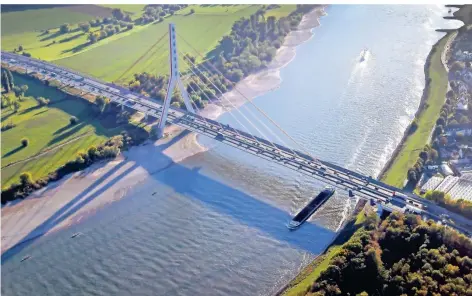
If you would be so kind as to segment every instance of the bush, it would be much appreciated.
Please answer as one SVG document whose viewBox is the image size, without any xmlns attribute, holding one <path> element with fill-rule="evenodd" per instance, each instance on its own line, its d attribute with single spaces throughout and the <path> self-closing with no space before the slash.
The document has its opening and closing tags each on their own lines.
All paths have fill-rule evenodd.
<svg viewBox="0 0 472 296">
<path fill-rule="evenodd" d="M 33 180 L 31 173 L 27 172 L 23 172 L 20 176 L 20 181 L 23 186 L 29 185 L 34 183 Z"/>
<path fill-rule="evenodd" d="M 39 106 L 45 106 L 49 104 L 50 100 L 42 97 L 40 97 L 37 99 Z"/>
<path fill-rule="evenodd" d="M 27 147 L 29 144 L 29 140 L 26 138 L 22 138 L 21 141 L 21 143 L 23 147 Z"/>
<path fill-rule="evenodd" d="M 73 115 L 70 119 L 70 125 L 75 125 L 78 121 L 78 119 L 74 116 Z"/>
<path fill-rule="evenodd" d="M 412 121 L 412 122 L 409 129 L 409 134 L 412 134 L 417 130 L 418 126 L 418 122 L 416 118 Z"/>
</svg>

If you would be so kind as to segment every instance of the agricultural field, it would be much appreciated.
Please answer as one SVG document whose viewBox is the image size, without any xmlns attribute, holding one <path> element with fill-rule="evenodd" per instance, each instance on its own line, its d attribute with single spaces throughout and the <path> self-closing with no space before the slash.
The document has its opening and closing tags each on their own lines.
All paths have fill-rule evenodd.
<svg viewBox="0 0 472 296">
<path fill-rule="evenodd" d="M 15 113 L 9 109 L 2 109 L 2 126 L 8 123 L 14 123 L 15 127 L 1 133 L 2 172 L 1 179 L 3 189 L 18 180 L 18 176 L 25 171 L 31 172 L 34 178 L 40 178 L 53 171 L 75 157 L 76 153 L 81 150 L 86 150 L 89 146 L 101 143 L 108 137 L 117 134 L 122 130 L 118 127 L 109 129 L 105 128 L 96 116 L 92 105 L 84 100 L 70 96 L 54 88 L 45 86 L 39 81 L 13 73 L 15 85 L 28 85 L 29 88 L 21 102 L 21 108 Z M 36 97 L 43 97 L 50 100 L 49 106 L 38 106 Z M 22 147 L 20 140 L 25 137 L 30 141 L 27 147 Z M 74 115 L 79 121 L 74 125 L 70 125 L 70 119 Z M 10 92 L 9 96 L 15 96 Z"/>
<path fill-rule="evenodd" d="M 93 5 L 75 5 L 77 6 L 58 7 L 34 9 L 19 11 L 1 12 L 1 38 L 3 50 L 12 51 L 22 46 L 24 51 L 30 53 L 35 57 L 47 60 L 51 60 L 67 56 L 73 54 L 78 50 L 83 48 L 83 44 L 87 42 L 87 35 L 78 28 L 77 24 L 81 22 L 86 22 L 101 17 L 109 17 L 111 14 L 111 9 Z M 66 33 L 60 33 L 59 27 L 67 22 L 70 26 L 70 32 Z"/>
<path fill-rule="evenodd" d="M 272 16 L 273 16 L 277 19 L 288 16 L 291 13 L 297 9 L 296 5 L 280 5 L 280 7 L 268 10 L 267 11 L 265 14 L 265 16 L 266 18 Z"/>
<path fill-rule="evenodd" d="M 224 5 L 206 4 L 201 5 L 191 5 L 175 13 L 181 15 L 186 15 L 190 14 L 193 8 L 195 14 L 218 15 L 225 14 L 223 15 L 236 13 L 249 7 L 250 6 L 260 6 L 258 5 L 242 5 L 238 4 L 232 5 Z"/>
<path fill-rule="evenodd" d="M 143 12 L 144 8 L 147 5 L 143 4 L 100 4 L 100 6 L 113 9 L 120 9 L 125 12 L 132 14 L 135 17 L 139 17 L 139 15 Z"/>
<path fill-rule="evenodd" d="M 251 5 L 239 10 L 235 13 L 177 15 L 167 18 L 164 22 L 156 23 L 140 31 L 71 57 L 54 61 L 58 64 L 96 77 L 106 81 L 121 83 L 129 81 L 133 74 L 144 71 L 157 74 L 165 74 L 168 70 L 168 48 L 166 40 L 162 40 L 162 42 L 147 54 L 133 68 L 129 68 L 135 61 L 146 53 L 158 39 L 168 31 L 168 22 L 173 22 L 176 26 L 177 33 L 190 43 L 197 50 L 203 55 L 212 50 L 223 36 L 231 31 L 233 23 L 242 17 L 247 17 L 259 9 L 261 5 Z M 181 38 L 177 39 L 181 53 L 198 56 Z M 181 64 L 181 71 L 185 71 L 185 66 Z M 128 69 L 122 79 L 117 80 Z"/>
</svg>

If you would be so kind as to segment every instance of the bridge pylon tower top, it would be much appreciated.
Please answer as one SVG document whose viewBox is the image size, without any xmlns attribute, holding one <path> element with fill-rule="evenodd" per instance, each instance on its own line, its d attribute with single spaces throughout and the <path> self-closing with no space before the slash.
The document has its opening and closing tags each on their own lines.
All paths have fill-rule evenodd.
<svg viewBox="0 0 472 296">
<path fill-rule="evenodd" d="M 175 25 L 171 22 L 169 25 L 169 58 L 170 72 L 166 96 L 163 104 L 163 108 L 161 116 L 158 122 L 158 129 L 157 134 L 158 138 L 162 137 L 164 133 L 164 129 L 173 92 L 177 86 L 183 98 L 187 111 L 190 112 L 195 113 L 194 108 L 193 108 L 188 94 L 181 79 L 179 70 L 178 65 L 178 54 L 176 38 L 176 34 Z"/>
</svg>

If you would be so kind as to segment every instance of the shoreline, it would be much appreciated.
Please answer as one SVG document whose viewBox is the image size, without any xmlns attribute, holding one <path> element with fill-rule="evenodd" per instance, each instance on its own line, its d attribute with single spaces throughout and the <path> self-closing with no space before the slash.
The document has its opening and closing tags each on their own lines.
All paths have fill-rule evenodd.
<svg viewBox="0 0 472 296">
<path fill-rule="evenodd" d="M 383 180 L 388 172 L 391 168 L 399 156 L 401 151 L 405 144 L 407 140 L 412 134 L 409 133 L 412 124 L 420 115 L 426 108 L 429 97 L 430 86 L 431 78 L 429 73 L 429 69 L 431 64 L 431 60 L 434 53 L 438 50 L 437 46 L 441 43 L 441 41 L 445 38 L 451 39 L 454 35 L 450 33 L 447 33 L 434 44 L 428 54 L 424 67 L 425 80 L 425 84 L 417 111 L 415 112 L 414 119 L 408 124 L 403 133 L 403 135 L 400 141 L 391 155 L 389 159 L 385 164 L 382 169 L 379 173 L 377 177 L 378 180 Z M 443 52 L 441 52 L 441 58 L 446 50 L 445 47 L 439 49 Z M 407 178 L 407 172 L 405 172 L 405 181 Z M 446 72 L 448 70 L 445 65 Z"/>
<path fill-rule="evenodd" d="M 189 157 L 208 150 L 198 142 L 196 133 L 183 134 L 183 129 L 176 126 L 169 126 L 165 131 L 169 136 L 154 142 L 148 141 L 142 145 L 133 147 L 111 161 L 97 163 L 82 171 L 71 174 L 35 192 L 25 199 L 10 202 L 2 206 L 2 242 L 1 253 L 16 245 L 70 226 L 87 218 L 109 204 L 124 198 L 129 190 L 143 182 L 151 175 L 160 172 Z M 319 18 L 324 15 L 325 5 L 321 5 L 305 15 L 299 25 L 297 30 L 291 31 L 285 38 L 284 43 L 266 69 L 250 75 L 237 84 L 238 91 L 232 90 L 223 95 L 237 108 L 245 103 L 246 99 L 239 94 L 239 91 L 251 100 L 280 87 L 282 81 L 280 77 L 280 70 L 289 64 L 296 56 L 296 47 L 313 38 L 312 29 L 320 25 Z M 231 110 L 228 105 L 209 103 L 200 114 L 212 119 L 216 119 L 227 111 Z M 80 205 L 76 211 L 67 211 Z M 59 211 L 66 213 L 58 215 Z M 60 217 L 52 219 L 55 215 Z"/>
</svg>

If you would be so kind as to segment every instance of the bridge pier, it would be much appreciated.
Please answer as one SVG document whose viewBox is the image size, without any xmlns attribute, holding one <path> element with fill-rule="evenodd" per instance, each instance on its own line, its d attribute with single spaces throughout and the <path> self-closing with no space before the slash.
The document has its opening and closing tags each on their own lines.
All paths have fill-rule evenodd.
<svg viewBox="0 0 472 296">
<path fill-rule="evenodd" d="M 180 73 L 178 67 L 178 55 L 176 39 L 175 25 L 171 22 L 169 25 L 169 35 L 170 63 L 170 72 L 169 79 L 166 96 L 163 105 L 162 113 L 159 119 L 157 127 L 157 137 L 162 138 L 164 134 L 164 130 L 171 101 L 173 92 L 176 86 L 177 86 L 183 98 L 187 111 L 193 113 L 195 112 L 191 104 L 190 99 L 186 90 L 180 77 Z"/>
</svg>

